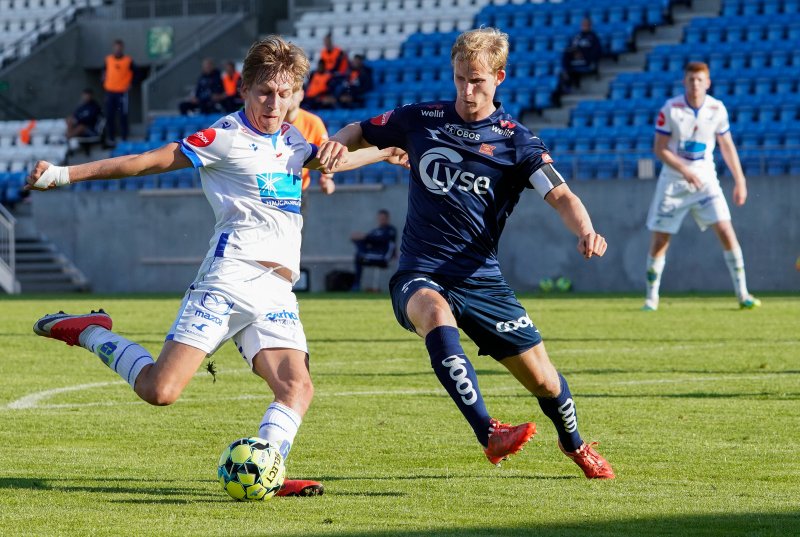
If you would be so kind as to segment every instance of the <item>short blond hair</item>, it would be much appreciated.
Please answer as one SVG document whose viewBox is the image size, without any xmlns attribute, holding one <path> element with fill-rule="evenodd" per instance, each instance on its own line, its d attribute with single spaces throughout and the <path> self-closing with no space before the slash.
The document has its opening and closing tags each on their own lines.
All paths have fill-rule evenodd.
<svg viewBox="0 0 800 537">
<path fill-rule="evenodd" d="M 484 27 L 464 32 L 458 36 L 451 50 L 451 64 L 455 64 L 456 61 L 463 60 L 470 62 L 482 62 L 495 74 L 506 67 L 509 50 L 509 42 L 508 35 L 495 28 L 489 27 Z"/>
<path fill-rule="evenodd" d="M 301 48 L 277 35 L 269 35 L 253 44 L 250 48 L 244 61 L 242 72 L 242 84 L 246 87 L 250 87 L 272 80 L 276 79 L 284 73 L 290 77 L 293 88 L 302 87 L 303 82 L 309 71 L 310 66 L 308 58 Z"/>
</svg>

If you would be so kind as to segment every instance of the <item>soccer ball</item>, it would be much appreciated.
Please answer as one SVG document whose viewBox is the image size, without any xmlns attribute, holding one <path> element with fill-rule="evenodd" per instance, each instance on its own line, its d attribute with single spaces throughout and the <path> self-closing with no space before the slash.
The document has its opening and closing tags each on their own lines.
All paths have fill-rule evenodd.
<svg viewBox="0 0 800 537">
<path fill-rule="evenodd" d="M 570 279 L 564 276 L 560 276 L 555 282 L 555 286 L 558 291 L 563 292 L 568 292 L 572 290 L 572 283 Z"/>
<path fill-rule="evenodd" d="M 263 501 L 273 497 L 283 484 L 285 477 L 285 471 L 284 460 L 277 447 L 258 437 L 237 439 L 221 453 L 217 473 L 218 479 L 224 490 L 233 498 L 239 501 Z"/>
<path fill-rule="evenodd" d="M 555 284 L 552 278 L 546 277 L 539 280 L 539 287 L 542 292 L 547 293 L 553 290 Z"/>
</svg>

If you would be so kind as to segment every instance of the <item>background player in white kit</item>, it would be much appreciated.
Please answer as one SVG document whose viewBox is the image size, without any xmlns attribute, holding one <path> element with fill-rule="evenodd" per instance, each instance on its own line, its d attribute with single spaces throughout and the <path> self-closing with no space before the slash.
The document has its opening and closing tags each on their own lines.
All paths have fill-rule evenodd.
<svg viewBox="0 0 800 537">
<path fill-rule="evenodd" d="M 719 237 L 725 258 L 741 308 L 751 309 L 760 305 L 760 301 L 751 295 L 747 289 L 742 252 L 732 225 L 730 212 L 716 174 L 713 153 L 718 142 L 724 160 L 734 179 L 733 200 L 737 206 L 743 205 L 747 197 L 746 181 L 730 131 L 728 113 L 723 103 L 707 94 L 711 84 L 708 66 L 701 62 L 689 62 L 684 71 L 685 94 L 668 100 L 658 113 L 653 153 L 664 163 L 647 218 L 647 228 L 653 232 L 647 264 L 647 291 L 644 310 L 653 311 L 658 308 L 660 281 L 671 236 L 678 231 L 686 214 L 690 211 L 701 230 L 711 226 Z"/>
<path fill-rule="evenodd" d="M 308 143 L 294 126 L 284 121 L 295 88 L 306 76 L 309 63 L 301 49 L 274 35 L 252 45 L 244 62 L 242 92 L 246 108 L 218 120 L 212 127 L 152 151 L 68 167 L 58 167 L 39 161 L 28 179 L 28 189 L 43 190 L 83 180 L 117 178 L 167 172 L 191 166 L 199 168 L 204 191 L 217 219 L 208 254 L 187 293 L 157 361 L 143 347 L 111 331 L 112 319 L 102 311 L 83 315 L 54 314 L 45 316 L 33 326 L 36 334 L 81 346 L 98 355 L 104 363 L 126 380 L 141 399 L 156 406 L 174 403 L 206 357 L 231 338 L 253 372 L 264 379 L 275 396 L 259 426 L 257 435 L 277 445 L 286 457 L 314 393 L 308 367 L 308 350 L 292 286 L 299 274 L 301 220 L 301 169 L 348 169 L 387 158 L 394 150 L 350 152 L 345 165 L 337 168 L 347 149 L 335 142 L 326 142 L 319 148 Z M 322 492 L 321 483 L 288 479 L 278 495 L 314 495 Z"/>
</svg>

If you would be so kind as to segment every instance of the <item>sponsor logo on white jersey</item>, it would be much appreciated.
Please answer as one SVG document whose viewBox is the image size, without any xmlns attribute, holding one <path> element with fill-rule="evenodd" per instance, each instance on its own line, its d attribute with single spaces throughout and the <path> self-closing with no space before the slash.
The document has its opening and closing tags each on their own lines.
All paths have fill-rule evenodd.
<svg viewBox="0 0 800 537">
<path fill-rule="evenodd" d="M 202 307 L 218 315 L 225 315 L 229 314 L 234 305 L 234 303 L 220 293 L 212 291 L 204 293 L 201 303 Z"/>
<path fill-rule="evenodd" d="M 200 310 L 195 310 L 195 317 L 199 317 L 203 319 L 211 321 L 220 326 L 223 324 L 223 320 L 218 317 L 205 312 Z"/>
<path fill-rule="evenodd" d="M 465 366 L 466 361 L 462 358 L 456 355 L 451 355 L 440 362 L 449 369 L 449 375 L 456 383 L 456 390 L 461 396 L 462 401 L 467 405 L 473 405 L 477 400 L 477 394 L 474 389 L 471 381 L 467 376 L 467 370 Z"/>
<path fill-rule="evenodd" d="M 420 178 L 427 189 L 432 193 L 440 195 L 446 194 L 454 188 L 461 191 L 474 193 L 478 195 L 483 195 L 488 193 L 490 185 L 490 179 L 484 175 L 476 177 L 473 173 L 464 171 L 453 165 L 463 161 L 461 155 L 453 149 L 442 147 L 430 149 L 424 153 L 420 160 L 419 168 Z"/>
<path fill-rule="evenodd" d="M 289 324 L 293 325 L 299 323 L 299 315 L 295 312 L 289 311 L 285 309 L 284 310 L 278 311 L 270 312 L 265 315 L 265 319 L 268 321 L 281 324 L 289 325 Z"/>
<path fill-rule="evenodd" d="M 496 329 L 498 332 L 505 333 L 515 331 L 519 329 L 533 326 L 532 320 L 526 315 L 516 320 L 504 321 L 506 322 L 501 321 L 496 324 Z"/>
</svg>

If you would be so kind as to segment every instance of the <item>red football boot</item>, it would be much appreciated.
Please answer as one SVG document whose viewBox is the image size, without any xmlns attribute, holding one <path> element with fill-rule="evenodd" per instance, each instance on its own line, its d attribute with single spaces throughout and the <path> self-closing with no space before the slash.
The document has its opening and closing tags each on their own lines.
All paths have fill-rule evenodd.
<svg viewBox="0 0 800 537">
<path fill-rule="evenodd" d="M 322 495 L 324 492 L 324 486 L 319 482 L 311 480 L 297 480 L 285 479 L 285 480 L 281 488 L 276 494 L 276 496 L 301 496 L 305 497 Z"/>
<path fill-rule="evenodd" d="M 109 330 L 112 328 L 112 321 L 109 315 L 101 309 L 96 312 L 93 309 L 90 314 L 78 315 L 74 315 L 66 314 L 62 311 L 55 314 L 50 314 L 46 315 L 40 319 L 34 324 L 33 329 L 36 334 L 40 336 L 52 338 L 62 341 L 71 346 L 79 345 L 79 336 L 87 327 L 95 325 L 100 326 Z"/>
<path fill-rule="evenodd" d="M 502 423 L 493 418 L 490 421 L 490 431 L 487 448 L 484 449 L 484 453 L 492 464 L 498 465 L 501 461 L 507 459 L 510 455 L 518 453 L 535 433 L 536 429 L 535 424 L 530 422 L 515 426 L 508 424 Z"/>
<path fill-rule="evenodd" d="M 584 442 L 582 446 L 573 452 L 567 452 L 563 447 L 559 441 L 558 445 L 560 450 L 580 467 L 588 479 L 614 479 L 615 475 L 611 466 L 606 459 L 601 456 L 593 447 L 599 443 L 593 442 L 588 444 Z"/>
</svg>

